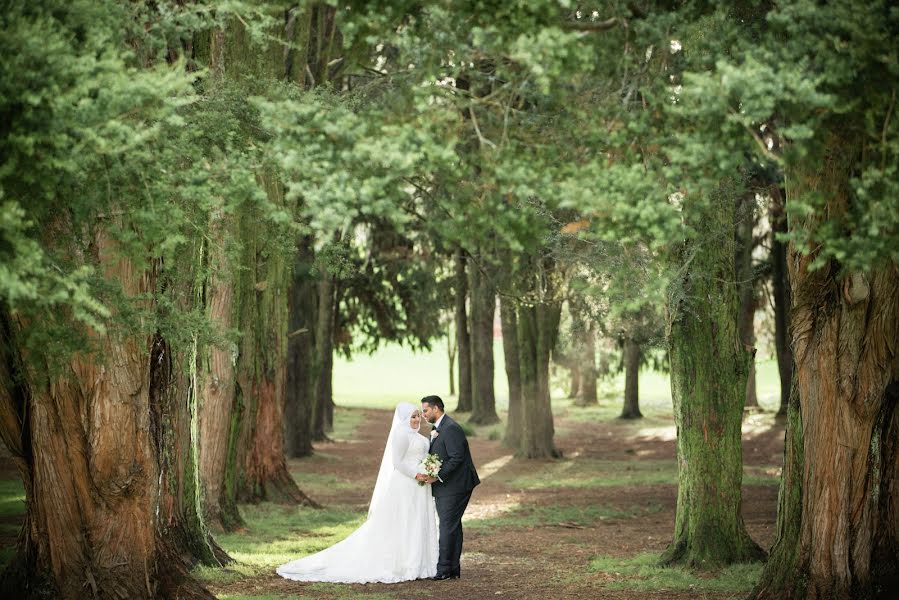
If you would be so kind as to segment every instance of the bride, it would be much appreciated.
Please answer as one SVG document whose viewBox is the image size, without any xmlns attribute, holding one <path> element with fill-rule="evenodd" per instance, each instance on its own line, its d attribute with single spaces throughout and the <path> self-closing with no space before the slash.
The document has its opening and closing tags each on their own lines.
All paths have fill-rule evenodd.
<svg viewBox="0 0 899 600">
<path fill-rule="evenodd" d="M 292 580 L 340 583 L 363 583 L 376 582 L 389 583 L 434 577 L 438 558 L 438 538 L 435 506 L 429 485 L 419 485 L 415 478 L 421 461 L 428 453 L 429 441 L 419 434 L 421 411 L 411 404 L 401 403 L 396 408 L 371 501 L 367 520 L 346 539 L 320 552 L 285 564 L 276 569 L 279 575 Z"/>
</svg>

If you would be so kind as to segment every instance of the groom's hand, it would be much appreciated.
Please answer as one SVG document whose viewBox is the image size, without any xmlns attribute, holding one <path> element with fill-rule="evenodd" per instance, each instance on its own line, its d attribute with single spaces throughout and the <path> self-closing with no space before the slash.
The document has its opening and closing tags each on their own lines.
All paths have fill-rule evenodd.
<svg viewBox="0 0 899 600">
<path fill-rule="evenodd" d="M 431 484 L 439 480 L 435 477 L 426 477 L 424 480 L 426 483 Z"/>
</svg>

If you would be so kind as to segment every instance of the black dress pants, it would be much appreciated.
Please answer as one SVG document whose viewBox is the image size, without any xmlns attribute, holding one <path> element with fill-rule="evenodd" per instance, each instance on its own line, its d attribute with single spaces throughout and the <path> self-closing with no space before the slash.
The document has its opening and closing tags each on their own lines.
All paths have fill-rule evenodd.
<svg viewBox="0 0 899 600">
<path fill-rule="evenodd" d="M 439 520 L 439 558 L 437 566 L 437 575 L 460 575 L 460 560 L 463 542 L 463 532 L 461 522 L 462 516 L 470 500 L 472 492 L 469 491 L 461 494 L 436 496 L 435 499 L 437 512 Z"/>
</svg>

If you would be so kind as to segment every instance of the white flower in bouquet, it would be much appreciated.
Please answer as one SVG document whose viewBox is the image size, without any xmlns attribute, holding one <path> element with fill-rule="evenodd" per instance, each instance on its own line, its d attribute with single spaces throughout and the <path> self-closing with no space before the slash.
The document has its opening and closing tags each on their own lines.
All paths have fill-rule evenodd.
<svg viewBox="0 0 899 600">
<path fill-rule="evenodd" d="M 430 477 L 436 477 L 442 465 L 442 461 L 437 454 L 428 454 L 421 462 L 419 465 L 419 471 Z M 425 481 L 418 481 L 419 485 L 425 485 Z"/>
</svg>

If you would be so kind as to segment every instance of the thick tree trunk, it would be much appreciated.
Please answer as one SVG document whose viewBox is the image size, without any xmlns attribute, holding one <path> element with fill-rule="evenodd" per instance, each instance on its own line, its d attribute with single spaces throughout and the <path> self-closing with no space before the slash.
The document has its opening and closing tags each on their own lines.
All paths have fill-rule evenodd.
<svg viewBox="0 0 899 600">
<path fill-rule="evenodd" d="M 580 350 L 577 356 L 580 365 L 581 385 L 580 383 L 581 392 L 579 404 L 586 406 L 598 404 L 597 389 L 596 351 L 595 336 L 595 325 L 591 322 L 589 323 L 584 323 L 584 327 L 582 343 Z"/>
<path fill-rule="evenodd" d="M 195 485 L 197 476 L 195 448 L 177 451 L 173 444 L 190 444 L 179 436 L 195 414 L 181 406 L 176 415 L 162 413 L 153 402 L 168 402 L 179 396 L 159 394 L 161 386 L 173 385 L 169 378 L 156 378 L 151 386 L 151 336 L 109 329 L 106 333 L 86 332 L 95 344 L 95 352 L 72 355 L 65 373 L 56 376 L 38 365 L 46 362 L 39 356 L 23 357 L 17 345 L 18 332 L 27 327 L 0 307 L 3 358 L 0 375 L 0 431 L 22 474 L 26 495 L 27 511 L 15 558 L 4 572 L 0 589 L 4 597 L 105 598 L 210 598 L 214 597 L 189 575 L 185 559 L 215 561 L 202 525 L 202 516 Z M 127 298 L 147 294 L 156 285 L 154 275 L 136 270 L 100 233 L 94 245 L 94 263 L 107 280 L 119 282 Z"/>
<path fill-rule="evenodd" d="M 224 486 L 235 390 L 235 372 L 236 347 L 228 338 L 236 320 L 235 293 L 236 272 L 233 268 L 226 249 L 236 232 L 231 220 L 219 209 L 210 215 L 210 234 L 213 242 L 208 245 L 207 256 L 208 279 L 205 286 L 206 316 L 220 337 L 220 341 L 198 351 L 196 370 L 198 403 L 200 476 L 203 493 L 204 514 L 208 525 L 217 530 L 232 530 L 243 524 L 234 497 L 225 493 Z"/>
<path fill-rule="evenodd" d="M 232 559 L 219 547 L 209 532 L 204 515 L 206 507 L 201 501 L 202 494 L 198 410 L 199 375 L 196 361 L 197 349 L 196 338 L 186 357 L 175 355 L 164 339 L 158 334 L 153 341 L 150 357 L 149 401 L 154 421 L 163 426 L 153 427 L 160 464 L 161 501 L 159 513 L 158 539 L 173 543 L 185 565 L 192 565 L 199 563 L 219 567 Z M 227 445 L 227 431 L 226 427 L 223 444 Z M 225 457 L 223 451 L 221 457 L 223 467 Z"/>
<path fill-rule="evenodd" d="M 314 258 L 313 241 L 310 236 L 304 236 L 300 243 L 293 270 L 289 298 L 288 318 L 289 322 L 286 402 L 285 409 L 285 442 L 287 455 L 296 458 L 312 454 L 314 401 L 315 395 L 315 334 L 318 297 L 315 280 L 311 273 Z"/>
<path fill-rule="evenodd" d="M 284 449 L 283 415 L 286 380 L 287 309 L 288 269 L 282 256 L 274 246 L 279 240 L 272 240 L 254 214 L 246 214 L 241 224 L 244 242 L 243 275 L 241 282 L 241 330 L 243 334 L 238 362 L 238 392 L 240 423 L 236 459 L 239 467 L 236 491 L 238 500 L 246 502 L 272 501 L 316 504 L 299 490 L 286 465 Z M 262 172 L 258 179 L 271 202 L 283 205 L 283 187 L 269 172 Z"/>
<path fill-rule="evenodd" d="M 560 304 L 554 297 L 551 276 L 551 265 L 537 263 L 527 277 L 530 285 L 526 286 L 535 296 L 544 301 L 520 306 L 518 312 L 518 336 L 522 402 L 521 434 L 518 446 L 518 455 L 528 458 L 552 458 L 560 456 L 554 444 L 554 426 L 551 406 L 549 365 L 552 351 L 556 344 L 560 313 Z"/>
<path fill-rule="evenodd" d="M 500 296 L 500 312 L 506 373 L 508 382 L 509 395 L 507 423 L 504 438 L 504 444 L 508 447 L 517 449 L 520 443 L 522 424 L 522 385 L 518 336 L 518 322 L 515 305 L 508 297 Z"/>
<path fill-rule="evenodd" d="M 464 250 L 458 248 L 455 253 L 454 299 L 456 336 L 458 352 L 458 391 L 457 412 L 468 412 L 472 410 L 472 367 L 471 344 L 466 303 L 468 293 L 467 270 L 467 258 Z"/>
<path fill-rule="evenodd" d="M 788 263 L 792 285 L 791 335 L 795 359 L 795 391 L 788 413 L 787 445 L 794 455 L 786 464 L 777 542 L 753 597 L 811 599 L 836 598 L 886 598 L 895 593 L 899 579 L 899 361 L 899 269 L 895 263 L 876 266 L 869 273 L 843 272 L 833 262 L 811 272 L 810 264 L 817 256 L 814 248 L 803 254 L 791 245 Z M 788 174 L 788 198 L 818 195 L 827 201 L 820 213 L 834 220 L 851 208 L 850 186 L 856 149 L 846 143 L 835 143 L 825 155 L 828 163 L 821 167 Z M 815 228 L 814 215 L 790 223 L 790 229 Z"/>
<path fill-rule="evenodd" d="M 677 434 L 679 485 L 674 539 L 661 558 L 664 564 L 680 563 L 703 569 L 761 558 L 765 554 L 747 534 L 741 515 L 742 458 L 741 425 L 750 355 L 741 342 L 737 328 L 739 300 L 734 282 L 733 209 L 727 198 L 713 198 L 711 207 L 699 225 L 705 238 L 686 249 L 693 254 L 690 269 L 682 279 L 672 284 L 668 309 L 672 393 Z M 706 239 L 715 239 L 718 243 L 708 243 Z"/>
<path fill-rule="evenodd" d="M 756 280 L 752 263 L 752 254 L 754 246 L 754 193 L 744 194 L 737 200 L 735 214 L 735 269 L 739 292 L 739 308 L 738 327 L 740 338 L 745 347 L 752 349 L 745 393 L 744 408 L 758 408 L 758 402 L 756 389 L 755 346 L 756 339 L 754 325 L 755 313 L 758 307 L 756 295 Z"/>
<path fill-rule="evenodd" d="M 483 263 L 479 265 L 473 265 L 469 272 L 471 295 L 471 335 L 472 407 L 471 422 L 479 424 L 491 424 L 499 421 L 495 406 L 493 340 L 493 329 L 496 301 L 495 287 L 488 274 L 483 271 L 487 266 Z"/>
<path fill-rule="evenodd" d="M 624 341 L 624 357 L 625 379 L 624 402 L 622 412 L 619 418 L 626 419 L 631 419 L 642 418 L 642 414 L 639 408 L 639 373 L 641 357 L 641 352 L 640 347 L 633 339 L 626 337 Z"/>
<path fill-rule="evenodd" d="M 787 248 L 785 243 L 777 239 L 778 234 L 787 233 L 787 223 L 782 192 L 778 186 L 771 190 L 772 200 L 770 213 L 771 227 L 771 270 L 775 327 L 775 344 L 780 382 L 780 406 L 777 414 L 784 417 L 787 413 L 792 386 L 793 360 L 789 331 L 791 299 L 789 277 L 787 267 Z"/>
</svg>

